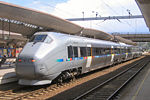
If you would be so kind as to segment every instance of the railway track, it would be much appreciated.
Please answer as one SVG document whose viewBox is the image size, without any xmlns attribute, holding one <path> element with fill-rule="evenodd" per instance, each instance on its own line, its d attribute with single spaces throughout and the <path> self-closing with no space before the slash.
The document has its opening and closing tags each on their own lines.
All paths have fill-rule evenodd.
<svg viewBox="0 0 150 100">
<path fill-rule="evenodd" d="M 14 89 L 6 91 L 0 93 L 0 100 L 17 100 L 26 99 L 30 99 L 40 95 L 44 93 L 46 92 L 44 91 L 48 92 L 52 90 L 57 87 L 56 84 L 55 84 L 48 86 L 49 85 L 39 86 L 20 86 Z"/>
<path fill-rule="evenodd" d="M 73 99 L 76 100 L 113 100 L 113 99 L 120 90 L 133 78 L 149 63 L 150 56 L 146 57 L 133 65 L 125 70 L 116 75 L 112 77 L 100 84 L 84 93 L 79 96 L 77 96 L 77 97 Z"/>
<path fill-rule="evenodd" d="M 80 80 L 80 78 L 74 81 L 62 83 L 62 85 L 53 84 L 49 85 L 37 86 L 18 86 L 18 87 L 14 89 L 1 92 L 0 93 L 0 100 L 16 100 L 29 99 L 33 99 L 37 97 L 42 96 L 44 94 L 46 94 L 50 92 L 53 93 L 51 92 L 55 92 L 55 90 L 57 90 L 61 88 L 69 85 L 74 83 L 75 82 L 81 81 Z"/>
</svg>

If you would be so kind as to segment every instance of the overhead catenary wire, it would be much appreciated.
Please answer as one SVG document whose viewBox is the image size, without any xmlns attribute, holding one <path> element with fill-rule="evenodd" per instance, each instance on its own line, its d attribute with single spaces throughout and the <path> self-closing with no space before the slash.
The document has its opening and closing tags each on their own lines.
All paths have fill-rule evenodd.
<svg viewBox="0 0 150 100">
<path fill-rule="evenodd" d="M 68 16 L 68 14 L 74 17 L 75 16 L 77 16 L 71 12 L 69 12 L 65 10 L 60 9 L 56 7 L 51 4 L 42 2 L 39 3 L 43 3 L 41 4 L 48 6 L 56 10 L 61 13 L 61 14 L 66 16 L 66 13 Z M 118 12 L 115 10 L 113 10 L 115 9 L 110 6 L 112 5 L 109 5 L 108 1 L 106 1 L 102 0 L 103 4 L 108 8 L 110 9 L 112 13 L 114 13 L 118 15 Z M 118 21 L 124 24 L 127 24 L 128 25 L 130 29 L 134 30 L 134 28 L 129 22 L 124 20 L 125 21 L 118 20 L 117 18 Z M 122 6 L 120 7 L 123 8 L 125 11 L 126 9 L 126 8 Z M 96 15 L 98 16 L 98 10 Z M 120 2 L 116 2 L 119 3 L 120 5 Z M 82 15 L 83 10 L 81 13 Z M 91 24 L 90 27 L 92 26 Z M 94 24 L 93 22 L 92 24 Z M 84 12 L 85 14 L 85 11 Z M 85 18 L 85 15 L 84 16 Z"/>
<path fill-rule="evenodd" d="M 100 23 L 104 23 L 106 20 L 99 22 L 94 25 L 96 25 L 100 27 L 102 27 L 107 30 L 113 31 L 115 30 L 111 28 L 113 27 L 105 27 L 105 26 L 100 24 Z"/>
<path fill-rule="evenodd" d="M 113 12 L 118 15 L 120 14 L 110 6 L 109 5 L 109 4 L 104 1 L 106 1 L 109 2 L 107 0 L 103 1 L 105 0 L 102 0 L 102 1 L 107 8 L 108 8 Z M 128 21 L 123 21 L 125 22 L 124 25 L 126 23 L 129 27 L 129 29 L 130 27 L 133 31 L 134 27 L 131 25 L 130 25 Z M 123 23 L 123 22 L 122 21 L 122 23 Z M 133 28 L 131 28 L 131 27 L 132 27 Z"/>
</svg>

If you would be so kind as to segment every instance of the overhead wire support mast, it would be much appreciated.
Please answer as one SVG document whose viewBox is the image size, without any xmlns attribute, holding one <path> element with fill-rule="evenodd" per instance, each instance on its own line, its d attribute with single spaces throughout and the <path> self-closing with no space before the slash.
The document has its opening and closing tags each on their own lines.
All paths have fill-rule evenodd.
<svg viewBox="0 0 150 100">
<path fill-rule="evenodd" d="M 108 20 L 121 19 L 132 19 L 141 18 L 145 18 L 141 15 L 134 15 L 130 16 L 115 16 L 101 17 L 92 17 L 84 18 L 85 19 L 83 20 L 83 18 L 71 18 L 65 20 L 73 21 L 84 21 L 96 20 Z"/>
</svg>

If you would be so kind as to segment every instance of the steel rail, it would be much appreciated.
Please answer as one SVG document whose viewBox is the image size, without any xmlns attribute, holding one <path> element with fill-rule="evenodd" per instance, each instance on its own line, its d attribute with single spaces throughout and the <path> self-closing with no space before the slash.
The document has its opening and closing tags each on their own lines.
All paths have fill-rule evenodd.
<svg viewBox="0 0 150 100">
<path fill-rule="evenodd" d="M 123 84 L 111 95 L 106 99 L 109 100 L 113 98 L 123 87 L 127 85 L 127 83 L 129 83 L 141 70 L 150 62 L 148 62 L 143 65 L 142 66 L 138 71 L 134 74 Z"/>
</svg>

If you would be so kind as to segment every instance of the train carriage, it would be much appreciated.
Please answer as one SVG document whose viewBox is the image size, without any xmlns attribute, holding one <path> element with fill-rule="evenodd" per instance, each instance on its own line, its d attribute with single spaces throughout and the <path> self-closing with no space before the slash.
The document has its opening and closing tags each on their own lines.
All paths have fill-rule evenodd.
<svg viewBox="0 0 150 100">
<path fill-rule="evenodd" d="M 62 81 L 62 80 L 74 77 L 76 75 L 81 74 L 110 65 L 133 58 L 131 48 L 134 48 L 134 46 L 107 41 L 89 38 L 71 35 L 69 35 L 53 32 L 37 32 L 30 40 L 25 46 L 17 59 L 16 66 L 16 73 L 19 78 L 19 84 L 26 85 L 37 85 L 50 84 L 53 80 Z M 133 52 L 138 55 L 137 53 Z"/>
</svg>

